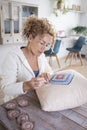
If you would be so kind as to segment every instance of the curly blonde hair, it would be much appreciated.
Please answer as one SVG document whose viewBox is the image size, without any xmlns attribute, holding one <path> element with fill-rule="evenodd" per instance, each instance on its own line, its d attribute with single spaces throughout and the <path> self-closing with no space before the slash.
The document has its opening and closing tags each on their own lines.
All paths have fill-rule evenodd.
<svg viewBox="0 0 87 130">
<path fill-rule="evenodd" d="M 53 38 L 53 44 L 55 41 L 55 32 L 52 26 L 52 24 L 50 24 L 48 20 L 45 18 L 38 18 L 34 16 L 29 16 L 31 17 L 28 17 L 24 23 L 23 28 L 23 32 L 22 33 L 24 37 L 24 38 L 28 39 L 28 38 L 31 33 L 34 39 L 37 35 L 50 34 Z"/>
</svg>

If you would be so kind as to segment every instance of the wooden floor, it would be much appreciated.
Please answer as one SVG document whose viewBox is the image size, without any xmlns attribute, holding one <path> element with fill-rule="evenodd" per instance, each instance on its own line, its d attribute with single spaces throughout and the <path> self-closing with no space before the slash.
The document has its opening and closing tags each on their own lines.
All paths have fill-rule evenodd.
<svg viewBox="0 0 87 130">
<path fill-rule="evenodd" d="M 75 60 L 72 61 L 71 66 L 69 60 L 65 63 L 65 58 L 63 58 L 59 59 L 61 67 L 59 69 L 59 67 L 55 59 L 53 57 L 52 62 L 52 66 L 51 66 L 54 71 L 58 71 L 68 69 L 73 69 L 82 74 L 87 78 L 87 58 L 86 60 L 85 57 L 82 58 L 83 64 L 82 66 L 79 59 Z"/>
<path fill-rule="evenodd" d="M 65 110 L 58 112 L 60 113 L 69 119 L 74 121 L 75 122 L 80 126 L 86 129 L 87 129 L 87 104 L 85 104 L 81 106 L 73 109 Z M 83 60 L 83 65 L 82 67 L 79 60 L 74 62 L 73 61 L 71 66 L 69 66 L 69 62 L 68 61 L 65 65 L 65 59 L 62 59 L 60 60 L 61 68 L 58 67 L 56 63 L 55 65 L 56 61 L 54 63 L 53 61 L 53 66 L 52 67 L 54 71 L 58 71 L 68 69 L 73 69 L 79 72 L 85 76 L 87 79 L 87 61 L 84 57 Z M 3 94 L 4 93 L 0 92 L 0 104 L 4 103 L 3 102 Z M 5 129 L 0 129 L 0 130 L 4 130 Z"/>
</svg>

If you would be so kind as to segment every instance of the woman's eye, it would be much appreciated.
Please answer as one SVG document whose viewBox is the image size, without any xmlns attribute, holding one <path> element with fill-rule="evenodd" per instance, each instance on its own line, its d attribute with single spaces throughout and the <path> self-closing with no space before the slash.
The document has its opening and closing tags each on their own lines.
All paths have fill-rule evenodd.
<svg viewBox="0 0 87 130">
<path fill-rule="evenodd" d="M 47 48 L 49 45 L 46 45 Z"/>
<path fill-rule="evenodd" d="M 41 42 L 40 44 L 46 47 L 49 47 L 51 44 L 50 43 L 48 44 Z"/>
<path fill-rule="evenodd" d="M 40 44 L 43 45 L 45 44 L 41 42 Z"/>
</svg>

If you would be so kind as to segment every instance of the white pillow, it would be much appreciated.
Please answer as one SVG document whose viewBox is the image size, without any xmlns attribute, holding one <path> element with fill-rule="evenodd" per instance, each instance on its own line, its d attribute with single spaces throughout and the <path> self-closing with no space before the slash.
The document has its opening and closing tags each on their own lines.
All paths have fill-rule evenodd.
<svg viewBox="0 0 87 130">
<path fill-rule="evenodd" d="M 74 76 L 70 84 L 66 85 L 53 85 L 50 83 L 44 86 L 37 89 L 36 88 L 36 93 L 39 99 L 41 106 L 41 108 L 45 111 L 55 111 L 67 109 L 73 108 L 81 105 L 87 102 L 87 80 L 84 76 L 77 72 L 73 70 L 65 70 L 60 72 L 66 72 L 73 73 L 74 75 Z"/>
</svg>

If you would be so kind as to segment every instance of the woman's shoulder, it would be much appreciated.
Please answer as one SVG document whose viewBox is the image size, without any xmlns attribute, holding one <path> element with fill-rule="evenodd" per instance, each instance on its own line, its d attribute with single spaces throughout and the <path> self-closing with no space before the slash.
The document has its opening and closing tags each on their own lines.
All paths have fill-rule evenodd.
<svg viewBox="0 0 87 130">
<path fill-rule="evenodd" d="M 39 59 L 43 59 L 42 60 L 46 59 L 45 54 L 43 52 L 39 57 Z"/>
<path fill-rule="evenodd" d="M 44 63 L 45 62 L 46 64 L 47 60 L 47 59 L 44 53 L 42 53 L 39 57 L 39 61 L 40 61 Z"/>
<path fill-rule="evenodd" d="M 45 54 L 43 52 L 40 56 L 42 59 L 42 57 L 45 58 Z"/>
<path fill-rule="evenodd" d="M 15 45 L 17 46 L 12 46 L 11 49 L 10 49 L 5 57 L 5 61 L 6 59 L 9 60 L 14 59 L 15 60 L 23 57 L 23 53 L 21 49 L 21 46 L 23 45 Z"/>
<path fill-rule="evenodd" d="M 13 54 L 17 55 L 21 53 L 22 53 L 22 52 L 21 48 L 25 46 L 22 45 L 15 45 L 17 46 L 13 46 L 9 52 L 9 54 Z"/>
</svg>

